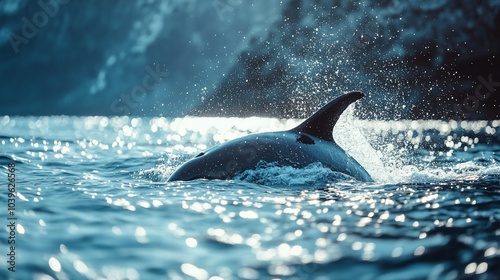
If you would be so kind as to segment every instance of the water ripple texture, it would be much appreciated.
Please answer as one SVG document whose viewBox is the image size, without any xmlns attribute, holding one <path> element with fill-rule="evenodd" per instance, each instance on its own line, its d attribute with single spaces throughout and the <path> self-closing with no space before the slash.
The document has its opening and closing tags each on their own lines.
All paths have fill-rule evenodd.
<svg viewBox="0 0 500 280">
<path fill-rule="evenodd" d="M 500 274 L 500 154 L 499 121 L 456 122 L 432 121 L 402 121 L 394 122 L 354 120 L 348 115 L 339 121 L 334 133 L 335 140 L 369 171 L 376 182 L 365 183 L 344 177 L 317 164 L 301 169 L 263 165 L 230 181 L 198 180 L 187 182 L 166 182 L 166 178 L 183 162 L 211 146 L 251 133 L 291 128 L 301 121 L 266 118 L 214 118 L 48 117 L 0 117 L 0 179 L 2 183 L 1 200 L 5 203 L 8 165 L 13 162 L 16 167 L 17 226 L 16 231 L 16 272 L 8 272 L 7 227 L 1 234 L 0 279 L 333 279 L 497 279 Z"/>
</svg>

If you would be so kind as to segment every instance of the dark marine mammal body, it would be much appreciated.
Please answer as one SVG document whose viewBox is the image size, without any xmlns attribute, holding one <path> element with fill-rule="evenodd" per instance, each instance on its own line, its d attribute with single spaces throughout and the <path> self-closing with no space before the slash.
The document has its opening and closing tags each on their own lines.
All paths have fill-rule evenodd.
<svg viewBox="0 0 500 280">
<path fill-rule="evenodd" d="M 298 168 L 302 168 L 314 163 L 318 162 L 334 171 L 340 172 L 351 176 L 361 181 L 373 181 L 370 175 L 362 166 L 335 143 L 332 133 L 333 128 L 341 114 L 350 104 L 363 97 L 361 92 L 352 92 L 341 96 L 328 103 L 298 126 L 288 131 L 270 132 L 249 135 L 229 141 L 221 145 L 213 147 L 191 159 L 181 166 L 169 177 L 168 181 L 185 181 L 197 179 L 229 179 L 246 170 L 255 169 L 261 162 L 274 163 L 279 166 L 292 166 Z"/>
</svg>

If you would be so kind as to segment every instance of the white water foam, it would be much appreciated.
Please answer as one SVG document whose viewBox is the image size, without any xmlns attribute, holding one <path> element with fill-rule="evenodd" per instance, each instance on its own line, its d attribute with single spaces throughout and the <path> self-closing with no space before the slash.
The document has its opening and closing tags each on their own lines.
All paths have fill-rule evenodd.
<svg viewBox="0 0 500 280">
<path fill-rule="evenodd" d="M 414 183 L 439 182 L 462 178 L 470 175 L 498 173 L 498 163 L 493 159 L 494 155 L 489 155 L 491 164 L 488 168 L 475 161 L 473 153 L 478 151 L 476 146 L 478 139 L 474 135 L 480 133 L 494 135 L 496 127 L 500 126 L 500 122 L 481 122 L 407 121 L 378 121 L 360 120 L 354 117 L 354 109 L 351 105 L 341 116 L 334 129 L 334 139 L 343 149 L 363 166 L 377 183 Z M 173 169 L 182 163 L 179 159 L 187 159 L 215 144 L 221 144 L 232 139 L 252 133 L 287 130 L 301 123 L 301 120 L 286 120 L 271 118 L 197 118 L 189 117 L 170 121 L 163 121 L 164 125 L 156 124 L 156 119 L 151 120 L 152 128 L 162 127 L 167 134 L 167 138 L 177 139 L 176 145 L 166 147 L 168 168 L 163 168 L 166 177 L 172 173 Z M 297 175 L 301 172 L 306 176 L 316 177 L 307 170 L 296 170 Z M 288 174 L 290 182 L 295 182 L 294 175 Z M 282 169 L 281 172 L 287 173 L 291 170 Z M 296 184 L 307 184 L 306 180 Z M 269 174 L 277 173 L 268 169 Z M 415 155 L 416 150 L 423 154 Z M 438 144 L 434 148 L 429 144 Z M 468 132 L 470 136 L 463 136 Z"/>
<path fill-rule="evenodd" d="M 262 164 L 254 170 L 247 170 L 236 176 L 235 180 L 241 180 L 268 186 L 280 186 L 303 187 L 322 187 L 327 183 L 336 182 L 355 181 L 355 179 L 345 174 L 339 172 L 335 172 L 324 166 L 318 162 L 309 165 L 303 168 L 299 169 L 289 166 L 283 167 L 272 164 Z"/>
<path fill-rule="evenodd" d="M 398 121 L 394 122 L 364 121 L 354 118 L 354 110 L 351 105 L 341 116 L 334 129 L 334 139 L 346 152 L 354 158 L 366 169 L 377 183 L 425 183 L 440 182 L 487 174 L 498 174 L 500 170 L 498 163 L 493 160 L 491 166 L 484 166 L 476 163 L 471 156 L 470 161 L 458 163 L 436 163 L 437 155 L 442 158 L 451 159 L 454 153 L 461 151 L 471 151 L 477 142 L 477 138 L 473 140 L 469 137 L 459 135 L 467 131 L 477 133 L 483 128 L 490 134 L 495 132 L 494 128 L 500 124 L 495 120 L 490 127 L 486 121 L 457 123 L 453 121 L 448 122 L 427 120 L 421 121 Z M 448 150 L 442 151 L 429 151 L 428 161 L 415 162 L 414 155 L 410 155 L 410 148 L 418 149 L 425 140 L 423 136 L 425 131 L 433 130 L 439 133 L 439 139 Z M 394 138 L 394 143 L 389 140 L 380 142 L 380 134 L 389 131 L 398 131 L 402 137 L 398 139 Z M 456 128 L 463 128 L 463 131 L 457 132 Z"/>
</svg>

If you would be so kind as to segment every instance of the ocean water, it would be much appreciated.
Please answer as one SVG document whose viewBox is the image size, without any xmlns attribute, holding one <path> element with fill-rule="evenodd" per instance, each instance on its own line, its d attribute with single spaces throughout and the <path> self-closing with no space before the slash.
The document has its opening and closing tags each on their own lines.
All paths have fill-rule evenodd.
<svg viewBox="0 0 500 280">
<path fill-rule="evenodd" d="M 0 150 L 1 218 L 6 226 L 0 236 L 0 279 L 322 279 L 500 279 L 500 121 L 395 121 L 391 122 L 356 120 L 348 112 L 335 128 L 334 137 L 339 144 L 362 164 L 375 179 L 374 183 L 359 182 L 315 164 L 303 169 L 267 166 L 248 172 L 231 181 L 166 182 L 166 178 L 183 162 L 208 147 L 250 133 L 288 129 L 301 121 L 264 118 L 212 118 L 52 117 L 0 117 Z M 7 216 L 8 174 L 15 174 L 15 210 Z M 15 272 L 9 271 L 10 250 L 9 235 L 15 238 Z M 16 218 L 16 229 L 11 233 L 8 218 Z"/>
</svg>

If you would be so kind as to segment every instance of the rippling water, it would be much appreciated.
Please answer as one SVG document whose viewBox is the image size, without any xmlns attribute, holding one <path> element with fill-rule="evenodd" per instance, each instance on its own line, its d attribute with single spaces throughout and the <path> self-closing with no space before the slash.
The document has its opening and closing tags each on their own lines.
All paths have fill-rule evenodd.
<svg viewBox="0 0 500 280">
<path fill-rule="evenodd" d="M 347 114 L 335 128 L 335 139 L 368 170 L 377 182 L 364 183 L 351 180 L 315 164 L 301 170 L 268 166 L 246 173 L 233 181 L 199 181 L 166 183 L 166 179 L 182 162 L 210 146 L 250 133 L 291 128 L 300 121 L 259 118 L 240 119 L 228 118 L 211 119 L 203 118 L 166 119 L 162 118 L 50 117 L 0 117 L 0 171 L 2 213 L 6 213 L 8 163 L 15 163 L 17 204 L 16 257 L 16 272 L 8 271 L 8 228 L 1 235 L 1 279 L 269 279 L 498 279 L 500 272 L 500 121 L 480 122 L 405 121 L 397 122 L 356 121 Z"/>
</svg>

